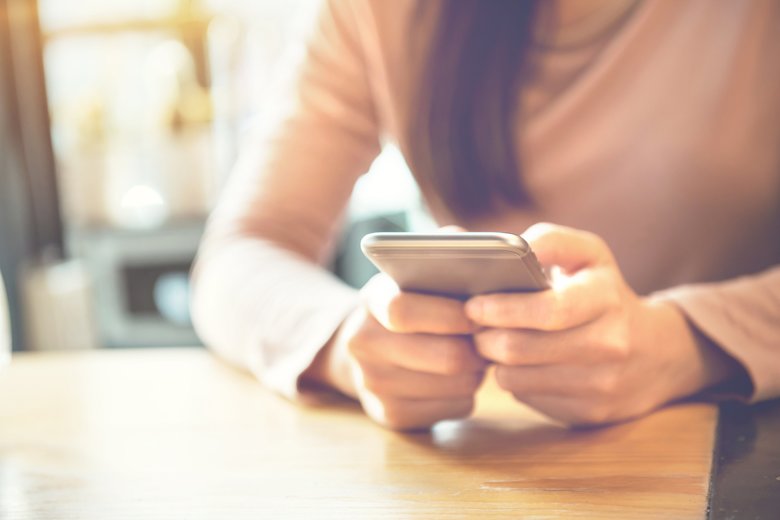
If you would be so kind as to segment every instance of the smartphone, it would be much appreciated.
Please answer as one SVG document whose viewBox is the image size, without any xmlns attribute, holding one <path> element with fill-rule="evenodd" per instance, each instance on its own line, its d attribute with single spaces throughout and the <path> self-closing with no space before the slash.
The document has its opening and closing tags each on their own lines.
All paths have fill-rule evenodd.
<svg viewBox="0 0 780 520">
<path fill-rule="evenodd" d="M 374 233 L 366 235 L 361 242 L 361 249 L 368 259 L 381 271 L 387 274 L 404 290 L 465 299 L 476 294 L 543 290 L 549 287 L 548 279 L 527 242 L 520 236 L 508 233 L 492 232 L 465 232 L 461 233 Z"/>
</svg>

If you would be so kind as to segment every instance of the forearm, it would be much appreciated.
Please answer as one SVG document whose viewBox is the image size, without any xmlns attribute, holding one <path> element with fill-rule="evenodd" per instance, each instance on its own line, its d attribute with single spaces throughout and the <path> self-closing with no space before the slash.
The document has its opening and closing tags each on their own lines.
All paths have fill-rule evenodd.
<svg viewBox="0 0 780 520">
<path fill-rule="evenodd" d="M 228 361 L 252 372 L 268 386 L 291 398 L 298 397 L 298 379 L 344 318 L 356 304 L 356 293 L 318 265 L 263 239 L 240 235 L 221 239 L 208 238 L 202 249 L 194 270 L 193 314 L 195 326 L 205 343 Z"/>
</svg>

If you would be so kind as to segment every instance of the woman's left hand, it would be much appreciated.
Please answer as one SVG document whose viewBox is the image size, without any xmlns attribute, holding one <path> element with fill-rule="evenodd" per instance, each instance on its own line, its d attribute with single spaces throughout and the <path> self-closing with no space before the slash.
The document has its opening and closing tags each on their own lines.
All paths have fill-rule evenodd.
<svg viewBox="0 0 780 520">
<path fill-rule="evenodd" d="M 552 280 L 550 290 L 532 293 L 495 294 L 475 296 L 467 302 L 466 312 L 473 321 L 484 328 L 474 335 L 480 355 L 497 364 L 495 375 L 499 385 L 510 392 L 520 401 L 554 418 L 570 424 L 600 424 L 636 417 L 675 399 L 690 395 L 726 379 L 734 369 L 734 362 L 719 349 L 695 334 L 680 311 L 672 304 L 639 297 L 625 282 L 610 250 L 603 240 L 591 233 L 549 224 L 537 224 L 523 234 L 542 264 L 560 268 Z"/>
</svg>

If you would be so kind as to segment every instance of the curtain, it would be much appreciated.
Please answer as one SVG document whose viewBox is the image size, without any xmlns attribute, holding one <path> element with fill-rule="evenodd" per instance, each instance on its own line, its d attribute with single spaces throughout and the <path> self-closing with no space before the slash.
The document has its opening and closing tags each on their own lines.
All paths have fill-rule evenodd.
<svg viewBox="0 0 780 520">
<path fill-rule="evenodd" d="M 5 280 L 14 350 L 21 350 L 24 344 L 24 330 L 20 299 L 20 275 L 24 266 L 57 259 L 62 255 L 62 227 L 56 181 L 43 67 L 42 43 L 35 0 L 0 0 L 0 269 Z"/>
</svg>

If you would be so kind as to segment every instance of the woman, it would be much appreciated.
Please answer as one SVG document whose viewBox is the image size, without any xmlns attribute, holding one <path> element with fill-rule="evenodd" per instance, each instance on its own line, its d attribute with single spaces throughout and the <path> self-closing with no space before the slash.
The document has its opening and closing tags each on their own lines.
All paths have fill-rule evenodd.
<svg viewBox="0 0 780 520">
<path fill-rule="evenodd" d="M 355 397 L 374 420 L 395 429 L 427 427 L 439 420 L 467 416 L 487 365 L 495 365 L 498 384 L 526 404 L 569 424 L 598 424 L 633 418 L 677 399 L 703 392 L 740 396 L 753 401 L 780 395 L 780 63 L 780 4 L 771 0 L 746 2 L 637 0 L 448 2 L 332 0 L 325 4 L 293 88 L 283 94 L 275 121 L 242 159 L 209 225 L 195 271 L 194 319 L 203 339 L 225 358 L 252 371 L 263 383 L 295 400 L 315 399 L 324 386 Z M 396 142 L 407 158 L 434 218 L 470 230 L 522 232 L 543 263 L 563 268 L 551 290 L 533 294 L 482 295 L 465 302 L 402 292 L 381 274 L 356 293 L 319 267 L 328 257 L 353 185 L 379 151 L 381 138 Z"/>
</svg>

